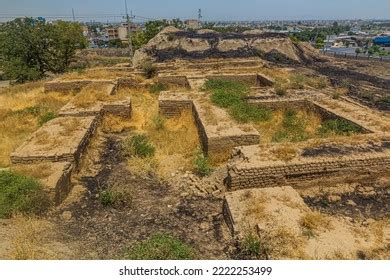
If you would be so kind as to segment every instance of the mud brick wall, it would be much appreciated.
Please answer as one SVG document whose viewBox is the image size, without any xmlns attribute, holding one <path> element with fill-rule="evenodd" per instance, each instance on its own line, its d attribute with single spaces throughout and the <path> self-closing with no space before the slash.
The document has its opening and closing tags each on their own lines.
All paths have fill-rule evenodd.
<svg viewBox="0 0 390 280">
<path fill-rule="evenodd" d="M 158 82 L 162 84 L 174 85 L 187 88 L 190 88 L 190 85 L 186 76 L 159 76 L 158 78 Z"/>
<path fill-rule="evenodd" d="M 244 74 L 246 75 L 240 74 L 237 74 L 233 75 L 210 75 L 206 77 L 209 80 L 226 80 L 235 82 L 239 82 L 244 83 L 250 86 L 258 86 L 259 84 L 258 78 L 257 74 Z"/>
<path fill-rule="evenodd" d="M 303 110 L 308 110 L 316 113 L 321 116 L 322 120 L 329 120 L 340 119 L 360 127 L 362 133 L 372 133 L 372 131 L 353 120 L 350 119 L 344 116 L 339 115 L 337 112 L 333 111 L 322 106 L 319 103 L 312 101 L 300 99 L 285 99 L 283 100 L 248 100 L 249 103 L 256 106 L 263 107 L 273 110 L 284 110 L 288 109 Z"/>
<path fill-rule="evenodd" d="M 64 166 L 64 168 L 62 174 L 54 187 L 54 191 L 52 190 L 49 194 L 50 197 L 55 204 L 56 205 L 58 205 L 62 203 L 70 191 L 71 189 L 71 176 L 73 168 L 73 164 L 69 163 Z"/>
<path fill-rule="evenodd" d="M 109 114 L 115 115 L 118 116 L 126 117 L 130 118 L 132 115 L 132 107 L 131 102 L 129 97 L 129 100 L 125 101 L 117 102 L 118 103 L 105 104 L 103 105 L 102 112 L 104 115 Z"/>
<path fill-rule="evenodd" d="M 340 159 L 336 158 L 323 160 L 319 159 L 308 162 L 288 163 L 280 163 L 267 166 L 262 165 L 256 166 L 255 164 L 248 166 L 238 164 L 229 166 L 228 171 L 227 185 L 230 190 L 244 189 L 249 188 L 279 186 L 285 184 L 292 184 L 304 181 L 309 181 L 334 176 L 336 177 L 347 173 L 354 174 L 364 169 L 377 170 L 385 170 L 389 168 L 390 164 L 390 156 L 385 153 L 378 153 L 375 155 L 367 156 L 357 156 Z"/>
<path fill-rule="evenodd" d="M 117 81 L 117 85 L 118 87 L 122 86 L 127 87 L 133 87 L 138 85 L 139 83 L 133 78 L 119 78 Z"/>
<path fill-rule="evenodd" d="M 64 92 L 64 93 L 72 91 L 79 91 L 86 86 L 92 83 L 106 85 L 107 83 L 111 83 L 115 85 L 111 90 L 110 95 L 112 95 L 116 93 L 117 87 L 116 83 L 110 80 L 75 80 L 71 81 L 51 81 L 44 84 L 44 91 L 45 93 L 54 91 L 57 92 Z"/>
<path fill-rule="evenodd" d="M 75 167 L 77 168 L 80 159 L 84 151 L 89 143 L 95 132 L 101 120 L 101 117 L 95 117 L 90 125 L 79 142 L 75 151 L 69 151 L 68 153 L 56 154 L 50 153 L 50 152 L 46 155 L 33 155 L 35 154 L 28 155 L 20 154 L 17 152 L 15 152 L 10 156 L 12 164 L 28 164 L 44 162 L 70 162 L 75 163 Z"/>
<path fill-rule="evenodd" d="M 257 77 L 257 82 L 259 86 L 273 86 L 275 84 L 274 80 L 267 76 L 263 74 L 258 74 Z"/>
<path fill-rule="evenodd" d="M 255 145 L 260 143 L 260 136 L 257 134 L 251 134 L 249 133 L 245 134 L 229 135 L 225 136 L 213 135 L 207 133 L 207 129 L 195 105 L 193 107 L 193 113 L 195 121 L 197 125 L 199 135 L 203 150 L 205 153 L 210 154 L 222 152 L 227 152 L 231 151 L 234 147 L 241 146 L 251 145 Z"/>
<path fill-rule="evenodd" d="M 81 80 L 79 81 L 58 81 L 48 82 L 44 84 L 44 91 L 45 93 L 54 91 L 57 92 L 62 92 L 79 91 L 84 87 L 90 84 L 92 82 L 88 80 Z"/>
<path fill-rule="evenodd" d="M 178 100 L 160 99 L 159 102 L 159 108 L 160 114 L 165 115 L 163 116 L 170 117 L 179 116 L 183 110 L 193 110 L 193 104 L 192 100 Z"/>
</svg>

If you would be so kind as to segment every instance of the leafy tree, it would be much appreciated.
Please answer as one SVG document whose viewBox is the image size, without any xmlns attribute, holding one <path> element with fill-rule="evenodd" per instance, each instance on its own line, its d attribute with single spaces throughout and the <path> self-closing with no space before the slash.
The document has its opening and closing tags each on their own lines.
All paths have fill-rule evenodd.
<svg viewBox="0 0 390 280">
<path fill-rule="evenodd" d="M 358 55 L 363 51 L 359 48 L 356 48 L 355 51 L 356 55 Z"/>
<path fill-rule="evenodd" d="M 2 25 L 0 31 L 0 60 L 1 66 L 8 77 L 22 83 L 27 80 L 35 80 L 43 77 L 47 72 L 60 73 L 66 70 L 77 49 L 86 47 L 86 41 L 83 36 L 81 27 L 78 23 L 73 23 L 60 21 L 54 24 L 48 24 L 44 20 L 29 18 L 20 18 Z"/>
<path fill-rule="evenodd" d="M 108 47 L 117 48 L 123 48 L 126 46 L 122 43 L 121 39 L 113 39 L 109 41 L 108 42 Z"/>
</svg>

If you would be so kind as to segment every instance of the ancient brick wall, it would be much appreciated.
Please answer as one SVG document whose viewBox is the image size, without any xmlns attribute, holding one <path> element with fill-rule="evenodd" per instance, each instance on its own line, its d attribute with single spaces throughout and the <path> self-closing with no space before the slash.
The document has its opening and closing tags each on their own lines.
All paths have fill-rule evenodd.
<svg viewBox="0 0 390 280">
<path fill-rule="evenodd" d="M 231 190 L 260 187 L 264 187 L 279 186 L 285 184 L 291 184 L 303 181 L 307 181 L 334 176 L 357 173 L 365 169 L 376 170 L 386 170 L 390 165 L 390 158 L 389 154 L 384 152 L 373 155 L 349 156 L 351 157 L 339 158 L 315 159 L 311 161 L 289 163 L 277 162 L 267 162 L 267 165 L 261 163 L 257 164 L 244 164 L 230 165 L 228 169 L 228 173 L 227 186 Z"/>
<path fill-rule="evenodd" d="M 186 76 L 159 76 L 158 78 L 158 82 L 162 84 L 174 85 L 187 88 L 191 88 L 190 87 L 188 80 Z"/>
</svg>

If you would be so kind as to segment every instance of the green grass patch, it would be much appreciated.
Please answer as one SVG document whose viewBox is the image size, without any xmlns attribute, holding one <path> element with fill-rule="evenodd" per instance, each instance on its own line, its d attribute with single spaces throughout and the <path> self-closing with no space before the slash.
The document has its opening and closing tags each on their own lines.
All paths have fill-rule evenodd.
<svg viewBox="0 0 390 280">
<path fill-rule="evenodd" d="M 253 257 L 259 257 L 261 253 L 261 244 L 259 238 L 255 234 L 251 233 L 248 233 L 244 238 L 242 242 L 242 252 L 246 255 Z"/>
<path fill-rule="evenodd" d="M 152 84 L 149 88 L 149 92 L 152 93 L 159 93 L 163 91 L 165 91 L 169 89 L 169 86 L 165 84 L 161 83 L 154 83 L 156 84 Z"/>
<path fill-rule="evenodd" d="M 156 130 L 164 130 L 165 128 L 166 119 L 164 118 L 160 115 L 155 115 L 157 116 L 153 117 L 152 121 L 154 126 Z"/>
<path fill-rule="evenodd" d="M 0 218 L 8 218 L 17 213 L 38 215 L 44 213 L 51 205 L 50 201 L 46 193 L 44 192 L 43 187 L 37 180 L 15 172 L 7 171 L 0 171 Z"/>
<path fill-rule="evenodd" d="M 306 131 L 306 127 L 307 125 L 304 119 L 298 117 L 297 112 L 293 110 L 288 110 L 284 112 L 282 126 L 280 130 L 279 130 L 273 135 L 272 140 L 274 142 L 298 142 L 303 141 L 308 139 L 310 137 Z"/>
<path fill-rule="evenodd" d="M 124 143 L 123 147 L 126 153 L 132 156 L 140 157 L 143 158 L 150 157 L 154 156 L 155 152 L 155 148 L 146 135 L 139 134 L 131 137 L 125 140 Z"/>
<path fill-rule="evenodd" d="M 322 137 L 324 137 L 332 135 L 350 135 L 362 132 L 362 128 L 352 123 L 342 119 L 335 119 L 333 120 L 328 120 L 324 121 L 320 127 L 318 128 L 317 133 Z"/>
<path fill-rule="evenodd" d="M 199 175 L 203 176 L 207 176 L 211 174 L 213 171 L 213 169 L 211 165 L 207 156 L 206 156 L 201 152 L 199 152 L 195 160 L 195 165 L 196 171 Z"/>
<path fill-rule="evenodd" d="M 53 112 L 50 111 L 45 113 L 39 117 L 38 122 L 39 126 L 41 126 L 51 120 L 57 118 L 57 114 Z"/>
<path fill-rule="evenodd" d="M 132 260 L 191 260 L 196 259 L 196 255 L 194 250 L 189 246 L 185 244 L 180 240 L 168 234 L 154 234 L 148 239 L 134 246 L 124 254 L 126 258 Z"/>
<path fill-rule="evenodd" d="M 248 94 L 250 89 L 247 85 L 237 82 L 222 80 L 208 80 L 205 85 L 205 90 L 211 92 L 211 101 L 216 105 L 220 107 L 228 109 L 228 111 L 232 118 L 239 122 L 246 123 L 253 121 L 254 122 L 266 121 L 271 119 L 272 114 L 270 110 L 264 108 L 256 107 L 247 103 L 244 99 Z"/>
</svg>

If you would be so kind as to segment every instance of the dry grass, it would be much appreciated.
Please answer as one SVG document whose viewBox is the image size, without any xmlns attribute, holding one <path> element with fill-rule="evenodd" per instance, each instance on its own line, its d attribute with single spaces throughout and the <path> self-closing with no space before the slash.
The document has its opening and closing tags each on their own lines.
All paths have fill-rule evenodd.
<svg viewBox="0 0 390 280">
<path fill-rule="evenodd" d="M 323 230 L 332 229 L 332 226 L 331 221 L 329 217 L 321 213 L 317 212 L 309 212 L 302 217 L 300 221 L 300 226 L 302 227 L 303 233 L 304 235 L 315 236 L 317 232 Z"/>
<path fill-rule="evenodd" d="M 60 135 L 64 136 L 68 136 L 72 133 L 78 129 L 81 123 L 79 119 L 78 118 L 74 118 L 68 121 L 64 122 L 63 122 L 60 124 L 62 128 L 62 130 L 60 133 Z"/>
<path fill-rule="evenodd" d="M 276 229 L 257 230 L 261 241 L 261 245 L 263 249 L 265 254 L 268 258 L 272 260 L 295 259 L 308 259 L 302 248 L 304 248 L 304 240 L 300 237 L 296 235 L 290 230 L 286 228 L 278 228 Z"/>
<path fill-rule="evenodd" d="M 50 111 L 55 113 L 73 97 L 73 95 L 54 92 L 44 94 L 42 83 L 28 83 L 23 85 L 14 86 L 0 91 L 0 167 L 7 167 L 10 163 L 9 155 L 14 150 L 26 140 L 30 134 L 37 130 L 39 115 Z"/>
<path fill-rule="evenodd" d="M 21 260 L 52 259 L 56 259 L 56 255 L 46 248 L 47 241 L 50 237 L 49 236 L 53 231 L 53 225 L 50 223 L 44 220 L 33 218 L 28 218 L 20 216 L 13 219 L 13 225 L 15 228 L 15 233 L 12 237 L 11 244 L 11 250 L 9 256 L 10 259 Z"/>
<path fill-rule="evenodd" d="M 89 108 L 96 104 L 96 103 L 100 101 L 101 102 L 106 100 L 109 99 L 110 95 L 109 96 L 108 88 L 109 84 L 105 85 L 97 84 L 92 83 L 81 90 L 81 92 L 74 98 L 72 102 L 75 106 L 83 108 Z"/>
<path fill-rule="evenodd" d="M 128 77 L 130 76 L 128 71 L 124 71 L 109 69 L 105 69 L 101 68 L 93 69 L 94 68 L 79 72 L 81 71 L 71 72 L 63 75 L 58 79 L 63 80 L 86 80 L 90 79 L 103 80 L 108 80 L 115 79 L 123 77 Z"/>
<path fill-rule="evenodd" d="M 39 163 L 41 164 L 27 165 L 23 165 L 13 166 L 12 169 L 19 173 L 27 175 L 37 179 L 42 179 L 46 178 L 50 176 L 52 172 L 51 164 L 47 163 Z"/>
<path fill-rule="evenodd" d="M 279 110 L 273 112 L 271 120 L 266 122 L 261 122 L 254 124 L 254 127 L 260 132 L 262 143 L 271 143 L 273 137 L 276 133 L 282 129 L 284 116 L 284 110 Z M 297 110 L 296 109 L 297 113 L 296 117 L 305 125 L 305 132 L 308 134 L 309 138 L 315 138 L 318 127 L 320 127 L 322 120 L 321 116 L 320 116 L 314 112 L 303 110 Z"/>
<path fill-rule="evenodd" d="M 282 145 L 276 147 L 271 151 L 273 155 L 277 159 L 285 161 L 290 161 L 296 157 L 297 155 L 297 150 L 293 147 L 290 145 Z"/>
<path fill-rule="evenodd" d="M 119 124 L 114 129 L 120 131 L 130 127 L 134 133 L 144 134 L 148 136 L 151 142 L 156 148 L 156 153 L 153 159 L 148 158 L 144 159 L 136 158 L 129 159 L 129 167 L 137 173 L 144 170 L 144 174 L 154 171 L 162 177 L 169 176 L 170 173 L 181 167 L 184 169 L 192 169 L 196 153 L 199 147 L 198 133 L 193 119 L 192 112 L 183 112 L 181 116 L 170 118 L 165 120 L 163 128 L 157 127 L 153 120 L 158 116 L 158 96 L 151 94 L 145 89 L 120 89 L 118 94 L 127 94 L 131 96 L 133 111 L 133 115 L 131 119 L 122 126 Z M 116 123 L 115 119 L 111 118 L 106 123 L 107 127 L 111 123 Z"/>
</svg>

